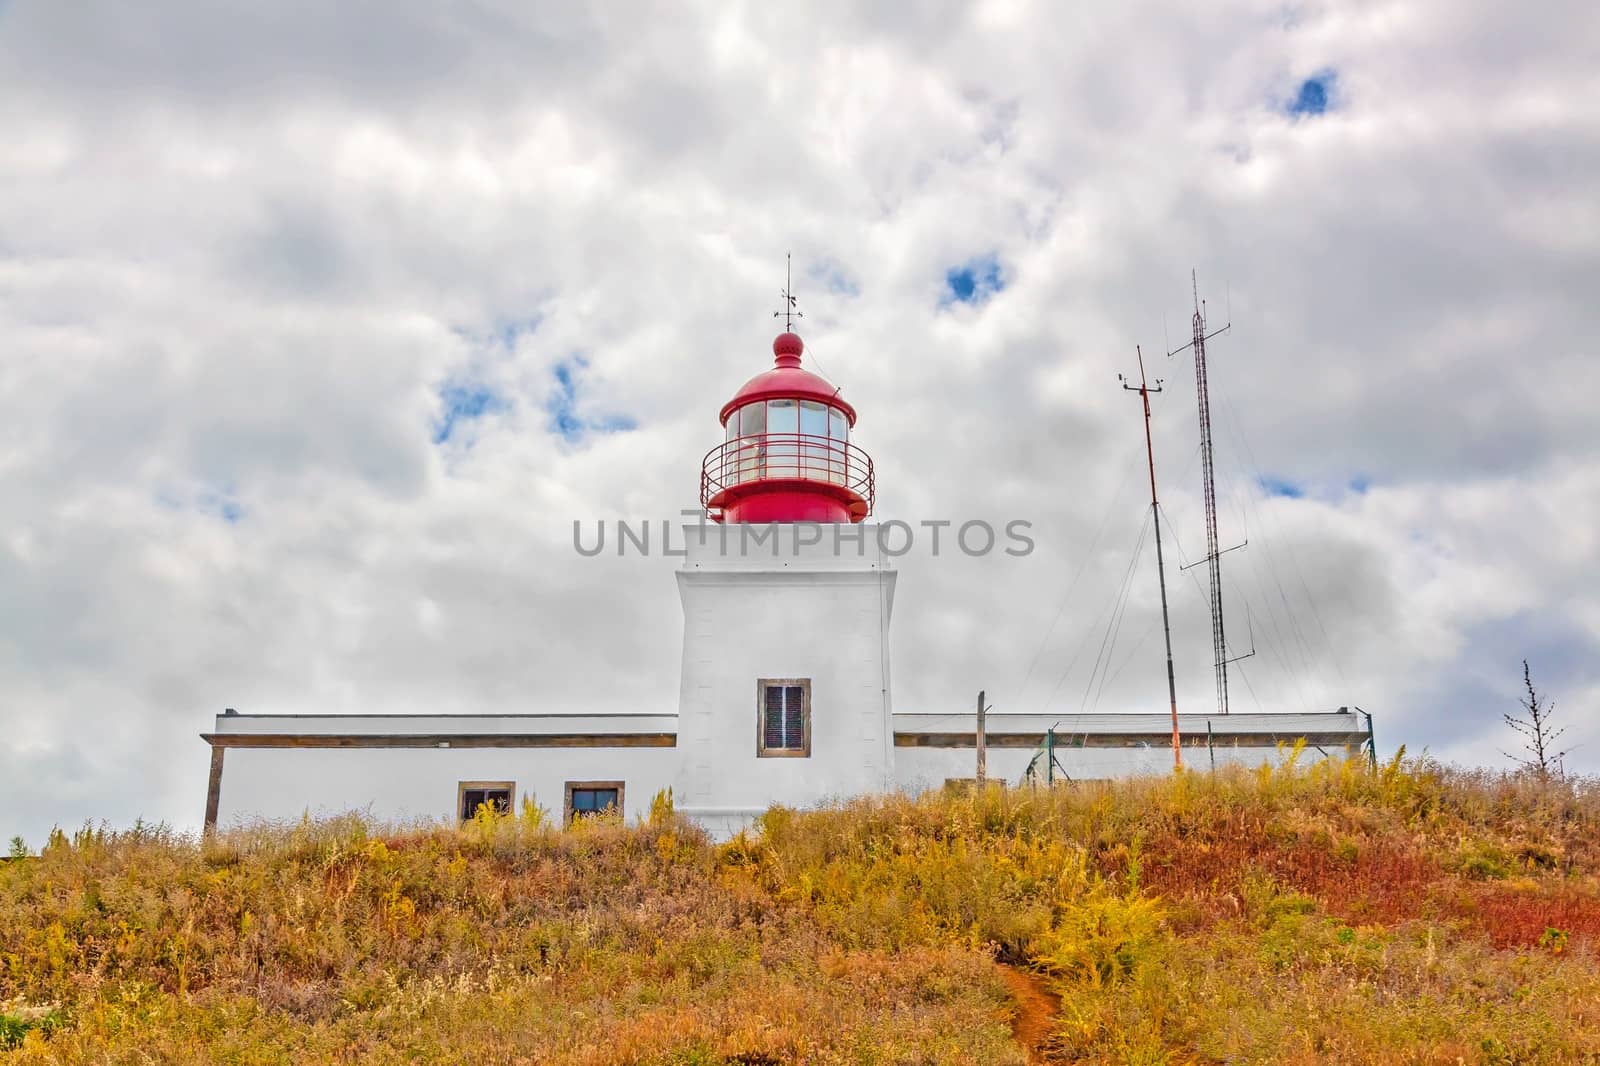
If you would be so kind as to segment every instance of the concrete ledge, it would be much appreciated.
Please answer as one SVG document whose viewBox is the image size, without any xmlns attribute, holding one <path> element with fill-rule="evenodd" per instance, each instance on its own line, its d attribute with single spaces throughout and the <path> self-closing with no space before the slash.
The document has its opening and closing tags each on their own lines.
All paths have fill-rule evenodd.
<svg viewBox="0 0 1600 1066">
<path fill-rule="evenodd" d="M 676 733 L 540 734 L 311 734 L 208 733 L 199 735 L 216 749 L 233 748 L 597 748 L 676 747 Z"/>
<path fill-rule="evenodd" d="M 1309 746 L 1353 747 L 1365 743 L 1366 733 L 1345 732 L 1306 734 L 1276 734 L 1247 732 L 1213 733 L 1209 737 L 1204 732 L 1182 735 L 1181 744 L 1188 747 L 1242 747 L 1275 748 L 1280 742 L 1291 744 L 1303 738 Z M 1057 749 L 1082 748 L 1171 747 L 1171 734 L 1170 730 L 1160 733 L 1056 733 Z M 976 733 L 942 732 L 895 732 L 895 747 L 976 748 Z M 1044 745 L 1045 733 L 990 733 L 986 737 L 989 748 L 1036 748 Z"/>
</svg>

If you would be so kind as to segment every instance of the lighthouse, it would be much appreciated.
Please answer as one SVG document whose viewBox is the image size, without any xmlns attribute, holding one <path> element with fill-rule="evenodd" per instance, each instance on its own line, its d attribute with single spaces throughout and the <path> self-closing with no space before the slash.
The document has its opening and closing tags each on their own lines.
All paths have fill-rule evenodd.
<svg viewBox="0 0 1600 1066">
<path fill-rule="evenodd" d="M 700 499 L 707 521 L 685 528 L 687 551 L 677 574 L 684 619 L 678 742 L 681 760 L 674 791 L 678 807 L 720 835 L 735 832 L 771 805 L 808 806 L 829 799 L 894 788 L 888 636 L 896 574 L 888 565 L 871 516 L 876 491 L 872 458 L 851 440 L 858 414 L 837 386 L 803 366 L 804 343 L 788 329 L 773 342 L 774 366 L 750 378 L 718 411 L 722 440 L 705 454 L 700 470 Z"/>
<path fill-rule="evenodd" d="M 359 811 L 376 821 L 469 820 L 485 809 L 508 812 L 531 803 L 566 825 L 607 813 L 640 820 L 670 786 L 678 809 L 720 839 L 739 832 L 774 805 L 796 808 L 895 791 L 915 793 L 974 780 L 980 728 L 988 778 L 1019 784 L 1042 764 L 1045 783 L 1166 771 L 1173 727 L 1168 713 L 1063 714 L 1051 708 L 985 714 L 983 726 L 961 694 L 935 695 L 935 705 L 895 713 L 891 703 L 889 634 L 897 577 L 873 516 L 877 489 L 872 459 L 854 440 L 858 412 L 835 385 L 804 366 L 805 346 L 793 329 L 793 299 L 785 290 L 784 331 L 773 343 L 773 365 L 749 378 L 717 411 L 721 439 L 701 458 L 698 521 L 685 525 L 676 577 L 684 618 L 677 713 L 665 678 L 658 697 L 624 714 L 545 704 L 536 696 L 459 715 L 374 708 L 373 713 L 223 712 L 201 737 L 211 748 L 204 827 Z M 1324 755 L 1372 752 L 1371 716 L 1344 707 L 1335 712 L 1179 715 L 1189 766 L 1281 762 L 1297 737 Z"/>
</svg>

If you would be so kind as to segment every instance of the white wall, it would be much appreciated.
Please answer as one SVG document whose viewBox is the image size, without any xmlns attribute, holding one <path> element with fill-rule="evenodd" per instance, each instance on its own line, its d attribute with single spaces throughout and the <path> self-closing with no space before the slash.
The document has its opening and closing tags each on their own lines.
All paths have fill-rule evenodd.
<svg viewBox="0 0 1600 1066">
<path fill-rule="evenodd" d="M 518 803 L 530 794 L 559 821 L 563 810 L 566 781 L 624 780 L 623 806 L 629 819 L 644 815 L 655 793 L 672 785 L 678 749 L 667 747 L 593 748 L 239 748 L 226 749 L 218 815 L 218 827 L 259 818 L 279 820 L 364 810 L 380 821 L 454 818 L 460 781 L 515 781 Z"/>
<path fill-rule="evenodd" d="M 1171 747 L 1154 742 L 1148 747 L 1056 747 L 1056 758 L 1061 767 L 1074 781 L 1169 773 L 1173 767 Z M 899 747 L 895 752 L 898 788 L 913 794 L 942 787 L 948 779 L 971 779 L 975 776 L 976 756 L 973 748 Z M 1254 767 L 1266 763 L 1280 765 L 1289 746 L 1217 746 L 1209 752 L 1203 745 L 1182 750 L 1185 768 L 1203 770 L 1217 768 L 1234 765 Z M 987 753 L 987 772 L 990 779 L 1017 785 L 1035 752 L 1026 748 L 990 748 Z M 1355 748 L 1328 748 L 1328 754 L 1339 759 L 1356 754 Z M 1302 766 L 1323 757 L 1322 753 L 1310 748 L 1301 755 Z"/>
<path fill-rule="evenodd" d="M 876 549 L 875 526 L 857 527 L 866 547 L 860 555 L 848 540 L 836 554 L 832 526 L 779 525 L 712 530 L 702 546 L 689 526 L 689 554 L 678 574 L 685 619 L 678 739 L 682 762 L 676 790 L 680 808 L 696 816 L 718 835 L 725 835 L 774 803 L 800 807 L 835 797 L 881 792 L 894 786 L 889 727 L 887 632 L 895 575 L 884 569 Z M 758 679 L 811 679 L 811 757 L 758 757 Z M 755 546 L 744 540 L 747 528 L 778 539 Z M 816 532 L 820 543 L 803 543 Z"/>
<path fill-rule="evenodd" d="M 518 801 L 530 794 L 559 820 L 567 781 L 624 780 L 624 811 L 630 820 L 644 816 L 656 792 L 674 785 L 680 809 L 695 806 L 683 799 L 684 782 L 678 774 L 680 748 L 230 748 L 225 755 L 218 827 L 261 819 L 285 820 L 363 810 L 379 821 L 453 818 L 460 781 L 515 781 Z M 849 790 L 834 785 L 845 776 L 832 762 L 819 763 L 816 744 L 826 743 L 832 760 L 851 751 L 849 738 L 814 736 L 813 759 L 754 759 L 754 720 L 748 728 L 749 751 L 726 755 L 728 773 L 711 774 L 713 804 L 700 803 L 696 817 L 715 837 L 727 837 L 772 803 L 803 806 L 836 797 L 882 791 L 876 783 Z M 1057 748 L 1058 759 L 1071 778 L 1082 780 L 1165 773 L 1172 767 L 1170 749 L 1155 744 L 1148 748 Z M 895 748 L 895 788 L 912 793 L 941 788 L 947 779 L 972 779 L 976 769 L 972 748 Z M 1017 748 L 989 749 L 988 768 L 990 779 L 1018 784 L 1033 751 Z M 1274 747 L 1218 747 L 1214 749 L 1215 766 L 1279 764 L 1284 753 Z M 1207 769 L 1212 763 L 1204 747 L 1184 750 L 1187 767 Z M 726 801 L 729 795 L 749 797 L 742 807 Z M 1346 749 L 1330 749 L 1330 755 L 1343 756 Z"/>
</svg>

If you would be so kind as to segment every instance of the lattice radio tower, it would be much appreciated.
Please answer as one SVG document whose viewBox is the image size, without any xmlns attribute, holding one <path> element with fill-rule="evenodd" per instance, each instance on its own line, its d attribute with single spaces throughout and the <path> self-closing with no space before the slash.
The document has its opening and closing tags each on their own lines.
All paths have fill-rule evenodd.
<svg viewBox="0 0 1600 1066">
<path fill-rule="evenodd" d="M 1213 442 L 1210 416 L 1205 342 L 1230 328 L 1231 323 L 1207 333 L 1205 306 L 1198 296 L 1197 280 L 1192 270 L 1191 277 L 1194 300 L 1191 342 L 1167 354 L 1171 357 L 1192 348 L 1194 357 L 1200 436 L 1200 447 L 1207 542 L 1207 555 L 1203 561 L 1208 566 L 1215 679 L 1219 714 L 1229 714 L 1227 667 L 1231 660 L 1227 656 L 1221 578 L 1220 555 L 1235 548 L 1219 550 L 1213 460 Z"/>
</svg>

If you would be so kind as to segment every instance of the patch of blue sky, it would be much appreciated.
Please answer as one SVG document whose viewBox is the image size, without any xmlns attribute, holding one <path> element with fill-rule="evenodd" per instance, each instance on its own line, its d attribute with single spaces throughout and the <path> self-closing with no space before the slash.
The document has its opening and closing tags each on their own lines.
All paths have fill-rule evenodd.
<svg viewBox="0 0 1600 1066">
<path fill-rule="evenodd" d="M 432 440 L 435 445 L 448 441 L 460 426 L 482 418 L 488 414 L 505 409 L 506 404 L 493 390 L 480 383 L 465 383 L 453 382 L 440 389 L 441 412 L 435 423 Z"/>
<path fill-rule="evenodd" d="M 533 334 L 542 322 L 542 315 L 534 314 L 522 319 L 502 319 L 497 326 L 497 334 L 500 344 L 507 350 L 514 350 L 518 341 L 523 337 Z"/>
<path fill-rule="evenodd" d="M 991 253 L 973 259 L 963 264 L 947 269 L 945 276 L 945 288 L 940 300 L 940 307 L 955 303 L 974 305 L 982 304 L 994 295 L 1004 290 L 1006 281 L 997 255 Z"/>
<path fill-rule="evenodd" d="M 579 412 L 579 396 L 582 374 L 589 364 L 582 355 L 575 354 L 568 359 L 558 362 L 553 369 L 554 387 L 545 407 L 548 418 L 548 428 L 569 443 L 577 443 L 590 433 L 606 434 L 631 431 L 637 428 L 637 422 L 629 416 L 615 414 L 589 418 Z"/>
<path fill-rule="evenodd" d="M 194 498 L 194 505 L 200 512 L 220 519 L 230 525 L 236 524 L 242 520 L 245 514 L 244 508 L 238 499 L 235 490 L 230 486 L 225 487 L 205 488 L 199 491 Z"/>
<path fill-rule="evenodd" d="M 823 260 L 810 267 L 807 271 L 806 277 L 830 295 L 854 298 L 860 295 L 860 285 L 857 279 L 842 265 L 830 260 Z"/>
<path fill-rule="evenodd" d="M 1305 490 L 1302 486 L 1287 479 L 1263 474 L 1258 480 L 1258 484 L 1263 492 L 1269 496 L 1293 499 L 1301 499 L 1305 494 Z"/>
<path fill-rule="evenodd" d="M 537 313 L 532 313 L 521 317 L 504 316 L 495 318 L 485 327 L 471 327 L 463 325 L 454 325 L 450 327 L 452 333 L 470 346 L 480 349 L 500 349 L 506 352 L 514 352 L 519 341 L 534 334 L 541 325 L 544 315 Z"/>
<path fill-rule="evenodd" d="M 583 430 L 583 423 L 576 413 L 578 373 L 587 366 L 587 362 L 581 355 L 574 355 L 570 360 L 558 362 L 552 372 L 555 382 L 555 387 L 546 406 L 550 428 L 565 439 L 571 441 L 581 437 Z"/>
<path fill-rule="evenodd" d="M 1322 115 L 1334 106 L 1337 83 L 1336 71 L 1328 70 L 1312 76 L 1301 83 L 1294 98 L 1287 104 L 1285 109 L 1289 115 L 1299 118 Z"/>
</svg>

